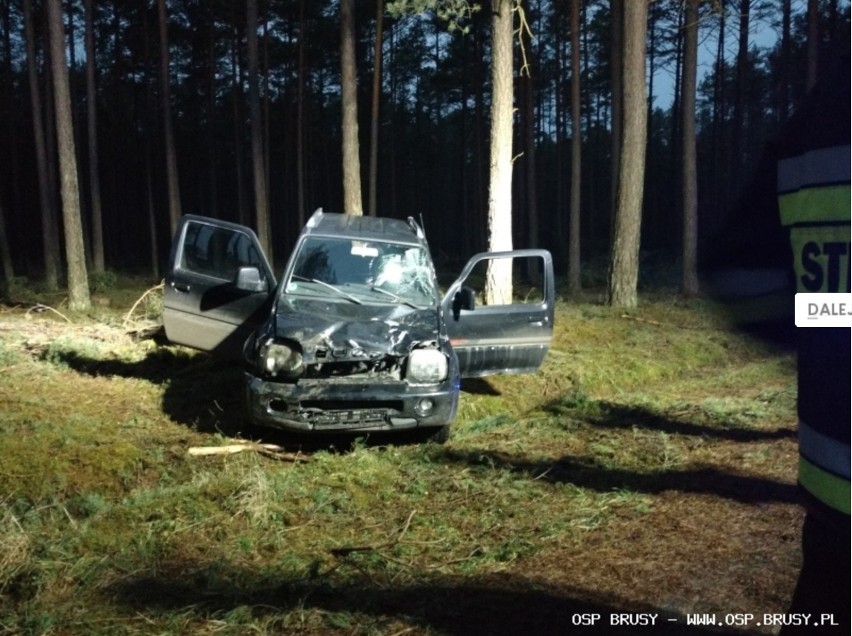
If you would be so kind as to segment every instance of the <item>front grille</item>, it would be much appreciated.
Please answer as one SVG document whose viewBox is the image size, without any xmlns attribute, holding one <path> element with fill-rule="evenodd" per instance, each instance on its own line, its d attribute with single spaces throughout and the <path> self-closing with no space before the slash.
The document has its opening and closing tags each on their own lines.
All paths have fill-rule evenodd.
<svg viewBox="0 0 852 636">
<path fill-rule="evenodd" d="M 377 377 L 399 380 L 401 376 L 400 369 L 400 360 L 392 356 L 386 356 L 381 358 L 369 360 L 341 361 L 324 362 L 310 365 L 305 369 L 304 379 L 340 379 L 358 376 L 371 381 Z"/>
<path fill-rule="evenodd" d="M 272 411 L 291 419 L 307 424 L 316 429 L 365 428 L 387 424 L 392 417 L 397 417 L 402 414 L 403 406 L 402 401 L 364 401 L 360 402 L 344 401 L 305 401 L 297 405 L 290 405 L 278 400 L 272 400 L 267 407 Z"/>
<path fill-rule="evenodd" d="M 311 423 L 316 429 L 331 428 L 359 428 L 386 424 L 390 412 L 384 409 L 372 409 L 368 410 L 335 410 L 313 411 L 299 411 L 299 419 Z"/>
</svg>

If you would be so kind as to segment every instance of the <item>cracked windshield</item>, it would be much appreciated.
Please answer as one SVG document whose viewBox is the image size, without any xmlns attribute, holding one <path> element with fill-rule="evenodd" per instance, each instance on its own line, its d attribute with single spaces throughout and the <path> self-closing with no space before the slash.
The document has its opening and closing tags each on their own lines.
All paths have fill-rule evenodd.
<svg viewBox="0 0 852 636">
<path fill-rule="evenodd" d="M 412 306 L 434 305 L 436 301 L 436 290 L 431 262 L 427 253 L 420 247 L 391 243 L 329 238 L 308 238 L 302 243 L 299 255 L 285 290 L 289 294 L 322 295 L 335 294 L 359 305 L 367 302 L 400 303 Z"/>
</svg>

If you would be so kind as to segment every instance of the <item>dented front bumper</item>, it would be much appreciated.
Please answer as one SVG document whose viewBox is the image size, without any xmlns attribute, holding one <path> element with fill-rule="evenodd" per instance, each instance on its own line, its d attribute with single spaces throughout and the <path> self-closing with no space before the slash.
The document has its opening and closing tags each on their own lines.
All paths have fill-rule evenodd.
<svg viewBox="0 0 852 636">
<path fill-rule="evenodd" d="M 302 380 L 292 384 L 265 380 L 245 371 L 245 402 L 249 416 L 255 424 L 296 432 L 328 433 L 333 432 L 374 432 L 445 426 L 454 420 L 459 397 L 459 381 L 449 379 L 437 386 L 417 386 L 398 380 L 371 381 L 352 376 L 343 378 Z"/>
</svg>

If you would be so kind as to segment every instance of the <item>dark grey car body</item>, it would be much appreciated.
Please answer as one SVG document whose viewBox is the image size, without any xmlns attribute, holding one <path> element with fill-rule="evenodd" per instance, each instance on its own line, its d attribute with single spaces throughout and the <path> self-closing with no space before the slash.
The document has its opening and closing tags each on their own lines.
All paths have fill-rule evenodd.
<svg viewBox="0 0 852 636">
<path fill-rule="evenodd" d="M 198 216 L 184 216 L 176 233 L 164 295 L 164 324 L 168 340 L 228 358 L 241 358 L 245 363 L 244 386 L 247 413 L 253 423 L 301 432 L 369 431 L 426 428 L 443 439 L 456 412 L 461 378 L 492 374 L 535 372 L 545 357 L 552 336 L 555 293 L 551 255 L 545 250 L 525 250 L 477 255 L 471 259 L 459 277 L 441 298 L 425 237 L 416 222 L 316 212 L 302 232 L 280 281 L 276 279 L 253 232 L 244 226 Z M 532 300 L 477 307 L 469 283 L 483 278 L 481 270 L 494 259 L 509 259 L 525 272 L 535 272 L 536 285 Z"/>
</svg>

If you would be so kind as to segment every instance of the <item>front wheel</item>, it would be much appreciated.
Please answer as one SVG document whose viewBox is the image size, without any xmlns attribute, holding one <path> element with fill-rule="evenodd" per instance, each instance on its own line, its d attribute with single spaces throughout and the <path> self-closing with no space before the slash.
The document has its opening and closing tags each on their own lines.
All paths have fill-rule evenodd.
<svg viewBox="0 0 852 636">
<path fill-rule="evenodd" d="M 434 428 L 427 428 L 422 431 L 424 435 L 425 441 L 440 444 L 447 442 L 450 436 L 450 425 L 448 424 Z"/>
</svg>

